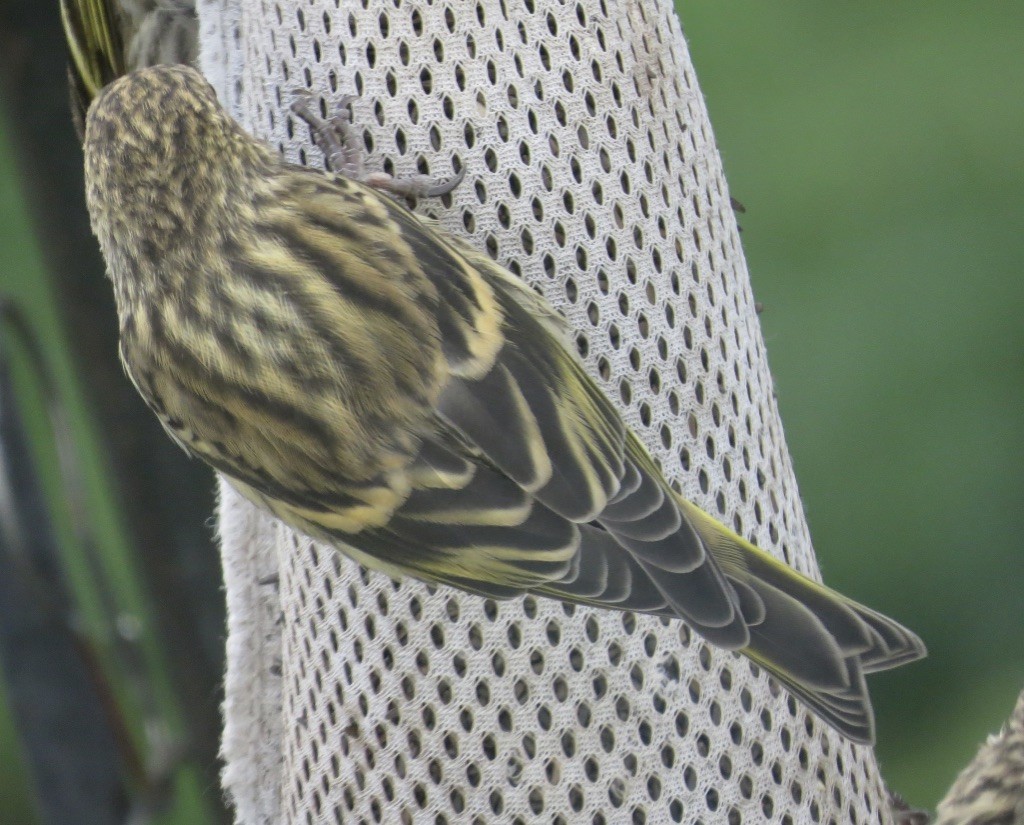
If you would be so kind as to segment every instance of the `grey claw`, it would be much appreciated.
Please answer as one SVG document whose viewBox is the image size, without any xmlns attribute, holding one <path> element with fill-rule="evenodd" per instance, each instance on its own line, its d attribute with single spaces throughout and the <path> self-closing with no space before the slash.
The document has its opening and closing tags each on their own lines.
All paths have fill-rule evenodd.
<svg viewBox="0 0 1024 825">
<path fill-rule="evenodd" d="M 450 193 L 460 184 L 465 175 L 464 166 L 452 179 L 438 183 L 426 176 L 421 175 L 399 178 L 395 178 L 385 173 L 372 173 L 361 178 L 363 183 L 396 196 L 417 198 L 422 197 L 437 197 Z"/>
<path fill-rule="evenodd" d="M 312 128 L 316 128 L 321 122 L 319 116 L 313 112 L 310 106 L 313 96 L 308 90 L 302 89 L 294 89 L 291 93 L 293 99 L 289 109 Z"/>
<path fill-rule="evenodd" d="M 454 176 L 446 181 L 437 183 L 423 192 L 423 196 L 428 198 L 439 197 L 448 194 L 458 187 L 465 177 L 466 171 L 463 165 Z"/>
<path fill-rule="evenodd" d="M 359 99 L 357 95 L 345 94 L 338 99 L 335 108 L 335 118 L 344 116 L 347 121 L 351 122 L 352 114 L 351 104 Z"/>
</svg>

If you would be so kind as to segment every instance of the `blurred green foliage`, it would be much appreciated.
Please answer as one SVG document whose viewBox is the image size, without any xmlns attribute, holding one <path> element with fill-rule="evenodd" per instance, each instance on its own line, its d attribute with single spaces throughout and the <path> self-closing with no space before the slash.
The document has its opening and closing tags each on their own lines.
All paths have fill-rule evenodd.
<svg viewBox="0 0 1024 825">
<path fill-rule="evenodd" d="M 933 807 L 984 737 L 1005 721 L 1024 682 L 1024 296 L 1024 7 L 1019 3 L 887 2 L 831 3 L 679 2 L 678 7 L 733 194 L 748 208 L 739 218 L 755 295 L 766 307 L 761 317 L 786 433 L 822 568 L 828 583 L 903 621 L 925 637 L 930 659 L 871 680 L 879 721 L 878 753 L 887 782 L 917 805 Z"/>
<path fill-rule="evenodd" d="M 37 821 L 34 809 L 33 788 L 24 764 L 24 755 L 21 748 L 20 738 L 8 708 L 2 683 L 0 686 L 0 814 L 5 822 L 18 823 L 22 825 L 34 825 Z"/>
</svg>

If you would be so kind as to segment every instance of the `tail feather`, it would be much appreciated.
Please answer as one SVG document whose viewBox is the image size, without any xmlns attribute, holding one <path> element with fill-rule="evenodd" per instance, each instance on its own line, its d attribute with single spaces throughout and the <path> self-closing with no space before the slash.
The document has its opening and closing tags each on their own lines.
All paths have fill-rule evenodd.
<svg viewBox="0 0 1024 825">
<path fill-rule="evenodd" d="M 759 661 L 752 653 L 745 651 L 752 659 L 763 667 L 792 694 L 824 720 L 852 741 L 864 744 L 873 744 L 875 736 L 874 715 L 864 679 L 863 671 L 856 659 L 846 659 L 848 687 L 840 691 L 831 692 L 817 691 L 774 670 L 770 663 Z"/>
<path fill-rule="evenodd" d="M 708 641 L 735 649 L 738 645 L 722 645 L 715 628 L 692 621 L 687 613 L 694 603 L 700 604 L 702 587 L 701 572 L 724 574 L 738 605 L 736 620 L 750 640 L 738 651 L 750 658 L 828 723 L 854 742 L 871 743 L 874 736 L 874 719 L 864 675 L 922 657 L 926 650 L 918 637 L 894 621 L 803 576 L 735 534 L 681 498 L 679 506 L 685 523 L 716 563 L 705 564 L 683 574 L 655 565 L 638 552 L 628 552 L 631 542 L 613 529 L 582 524 L 579 550 L 564 578 L 538 587 L 535 591 L 564 600 L 685 619 Z M 729 626 L 725 643 L 736 628 Z"/>
<path fill-rule="evenodd" d="M 848 738 L 862 742 L 873 742 L 874 720 L 863 674 L 885 669 L 925 656 L 925 646 L 915 634 L 887 617 L 805 577 L 738 536 L 685 500 L 681 500 L 682 509 L 739 593 L 746 588 L 763 603 L 764 616 L 761 622 L 751 622 L 749 646 L 741 651 L 764 668 Z"/>
<path fill-rule="evenodd" d="M 69 53 L 68 73 L 73 119 L 81 137 L 84 133 L 85 115 L 92 100 L 106 84 L 126 73 L 125 53 L 118 16 L 112 0 L 60 0 L 61 17 Z"/>
<path fill-rule="evenodd" d="M 737 550 L 742 559 L 742 567 L 738 570 L 730 570 L 728 564 L 722 564 L 728 574 L 740 580 L 769 586 L 778 592 L 784 593 L 806 606 L 817 618 L 846 655 L 866 653 L 878 645 L 879 639 L 872 629 L 861 617 L 857 610 L 859 606 L 832 590 L 808 579 L 769 555 L 744 542 Z"/>
<path fill-rule="evenodd" d="M 870 628 L 874 637 L 879 642 L 861 656 L 861 663 L 866 674 L 889 669 L 923 658 L 926 654 L 926 648 L 921 639 L 912 632 L 885 616 L 865 606 L 847 600 L 847 604 Z"/>
<path fill-rule="evenodd" d="M 103 87 L 134 69 L 161 64 L 194 63 L 198 45 L 194 3 L 190 0 L 161 0 L 146 8 L 141 4 L 126 4 L 113 0 L 60 0 L 60 11 L 68 53 L 68 76 L 72 117 L 80 138 L 84 135 L 85 116 L 91 103 Z"/>
<path fill-rule="evenodd" d="M 824 691 L 844 691 L 850 686 L 848 669 L 845 664 L 851 656 L 828 630 L 817 614 L 805 604 L 764 582 L 751 582 L 752 586 L 765 605 L 764 621 L 750 627 L 750 642 L 746 650 L 755 651 L 760 661 L 770 664 L 772 672 L 781 674 L 811 690 Z"/>
</svg>

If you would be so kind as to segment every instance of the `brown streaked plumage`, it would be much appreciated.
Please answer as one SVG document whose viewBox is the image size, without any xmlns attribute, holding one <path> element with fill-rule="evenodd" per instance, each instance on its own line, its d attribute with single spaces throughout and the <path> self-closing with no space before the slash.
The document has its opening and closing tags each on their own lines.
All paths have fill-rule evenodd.
<svg viewBox="0 0 1024 825">
<path fill-rule="evenodd" d="M 740 651 L 775 675 L 829 723 L 857 742 L 873 739 L 873 721 L 863 675 L 923 656 L 921 640 L 895 622 L 795 573 L 672 492 L 647 453 L 569 350 L 562 322 L 547 304 L 496 263 L 359 182 L 290 165 L 244 133 L 219 106 L 209 85 L 192 69 L 164 67 L 132 74 L 102 91 L 88 114 L 85 147 L 88 203 L 118 300 L 122 360 L 142 394 L 175 440 L 227 476 L 242 494 L 297 528 L 369 566 L 502 598 L 530 592 L 575 602 L 682 618 L 712 643 Z"/>
</svg>

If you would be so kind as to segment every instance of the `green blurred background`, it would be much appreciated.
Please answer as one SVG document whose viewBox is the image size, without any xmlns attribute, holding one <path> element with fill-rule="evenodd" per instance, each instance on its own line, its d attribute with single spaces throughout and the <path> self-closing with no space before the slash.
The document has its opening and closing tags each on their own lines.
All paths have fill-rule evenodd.
<svg viewBox="0 0 1024 825">
<path fill-rule="evenodd" d="M 918 805 L 932 808 L 982 739 L 1005 719 L 1024 680 L 1024 559 L 1018 546 L 1024 533 L 1024 110 L 1024 7 L 1020 3 L 884 2 L 744 2 L 682 2 L 679 9 L 724 160 L 731 191 L 746 207 L 743 237 L 784 421 L 821 565 L 830 584 L 909 624 L 926 639 L 930 659 L 871 680 L 879 721 L 878 752 L 888 783 Z M 65 217 L 41 208 L 23 155 L 11 126 L 10 85 L 0 103 L 0 291 L 25 298 L 73 408 L 93 497 L 100 498 L 118 471 L 105 456 L 104 440 L 85 421 L 92 390 L 58 319 L 54 297 L 64 282 L 45 270 L 48 245 Z M 96 503 L 109 565 L 121 571 L 113 589 L 142 624 L 148 689 L 170 729 L 180 724 L 182 699 L 174 700 L 174 654 L 159 651 L 159 606 L 147 606 L 125 546 L 117 509 Z M 0 822 L 32 821 L 21 751 L 0 693 Z M 219 798 L 210 767 L 181 781 L 165 821 L 197 822 Z M 64 67 L 55 61 L 41 82 L 62 85 Z M 30 415 L 41 457 L 47 454 L 45 429 Z M 125 699 L 132 727 L 142 729 L 144 714 Z M 34 202 L 33 218 L 50 224 L 34 234 L 25 201 Z M 216 718 L 215 685 L 203 705 Z M 111 647 L 96 617 L 98 645 Z M 202 524 L 208 510 L 195 506 L 194 522 Z"/>
</svg>

